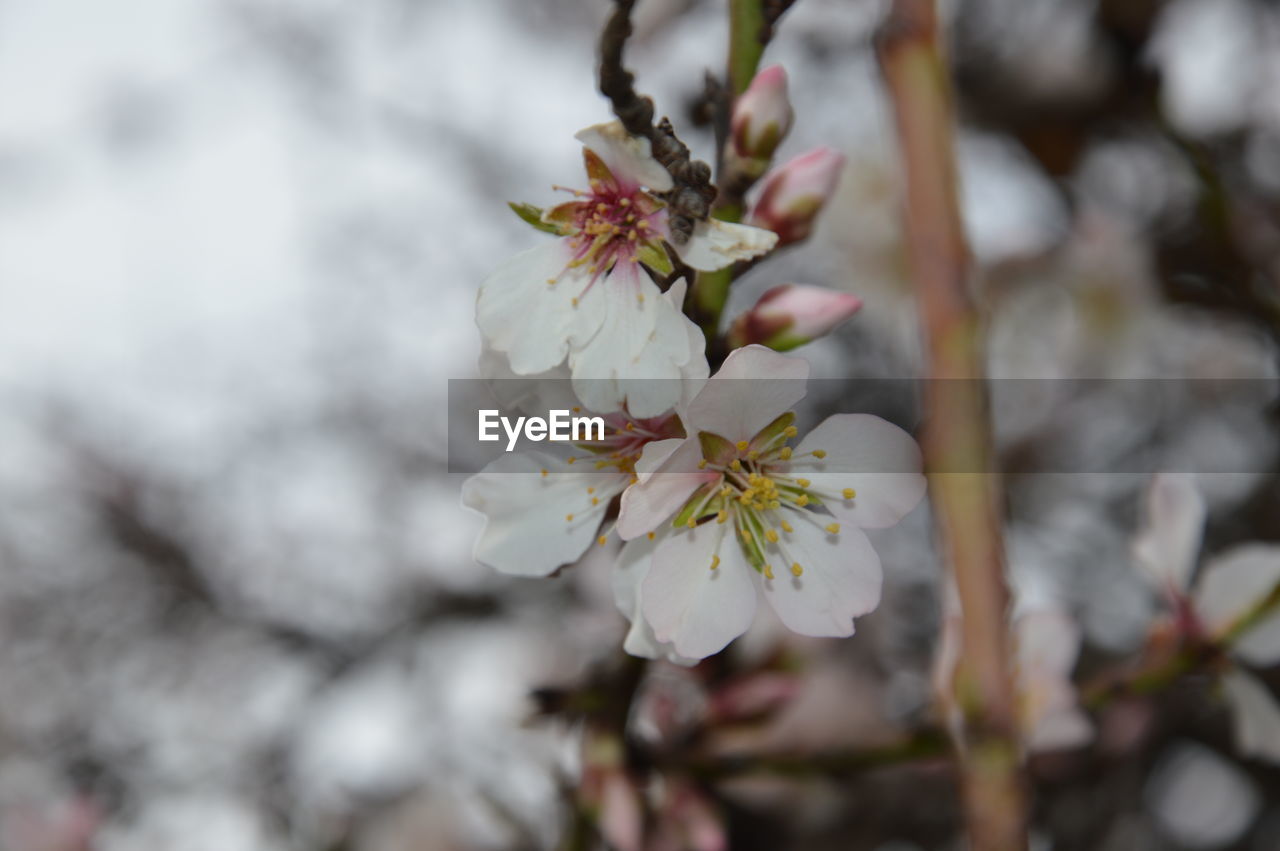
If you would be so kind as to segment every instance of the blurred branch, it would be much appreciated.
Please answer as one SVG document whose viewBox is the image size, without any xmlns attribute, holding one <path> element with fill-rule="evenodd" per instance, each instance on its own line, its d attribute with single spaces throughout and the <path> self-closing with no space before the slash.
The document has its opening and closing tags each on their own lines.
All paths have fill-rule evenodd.
<svg viewBox="0 0 1280 851">
<path fill-rule="evenodd" d="M 951 91 L 939 46 L 936 12 L 930 0 L 897 0 L 877 37 L 877 54 L 893 105 L 907 187 L 905 217 L 907 241 L 927 351 L 929 378 L 966 380 L 929 382 L 926 391 L 927 423 L 924 444 L 932 501 L 943 546 L 959 594 L 963 617 L 962 654 L 954 680 L 958 701 L 964 712 L 961 769 L 971 844 L 986 851 L 1015 851 L 1026 847 L 1025 807 L 1007 629 L 1008 592 L 1004 580 L 1001 523 L 998 506 L 998 482 L 991 473 L 954 471 L 992 471 L 989 414 L 983 381 L 982 335 L 968 290 L 971 265 L 960 218 L 953 147 Z"/>
<path fill-rule="evenodd" d="M 675 755 L 660 762 L 661 768 L 686 772 L 703 781 L 720 780 L 755 774 L 768 774 L 791 777 L 811 777 L 818 776 L 845 777 L 876 769 L 947 756 L 949 743 L 944 733 L 935 729 L 923 729 L 898 742 L 878 747 L 849 750 L 836 750 L 817 753 L 759 753 L 687 758 Z"/>
</svg>

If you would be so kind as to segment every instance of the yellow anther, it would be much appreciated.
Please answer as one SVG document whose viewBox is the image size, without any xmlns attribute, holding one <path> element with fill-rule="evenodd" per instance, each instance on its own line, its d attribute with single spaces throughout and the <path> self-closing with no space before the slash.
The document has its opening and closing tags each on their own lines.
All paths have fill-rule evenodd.
<svg viewBox="0 0 1280 851">
<path fill-rule="evenodd" d="M 748 460 L 757 460 L 760 455 L 759 451 L 755 450 L 748 451 Z"/>
<path fill-rule="evenodd" d="M 821 460 L 825 458 L 827 453 L 823 450 L 813 450 L 812 455 L 816 458 Z"/>
<path fill-rule="evenodd" d="M 540 472 L 542 477 L 548 476 L 550 472 L 546 469 L 542 469 Z"/>
<path fill-rule="evenodd" d="M 646 220 L 642 220 L 637 223 L 636 227 L 642 230 L 645 230 L 649 228 L 649 224 Z"/>
<path fill-rule="evenodd" d="M 688 528 L 695 528 L 697 524 L 696 518 L 691 517 L 687 520 L 686 524 Z"/>
<path fill-rule="evenodd" d="M 571 297 L 571 306 L 576 307 L 578 304 L 578 299 L 577 297 L 573 297 L 572 299 Z"/>
<path fill-rule="evenodd" d="M 716 570 L 720 563 L 720 559 L 718 555 L 714 554 L 710 566 L 710 570 Z"/>
<path fill-rule="evenodd" d="M 651 531 L 652 532 L 647 533 L 647 538 L 651 541 L 655 539 L 656 533 Z"/>
<path fill-rule="evenodd" d="M 806 488 L 810 487 L 811 481 L 807 479 L 803 478 L 798 478 L 796 481 L 798 485 L 802 488 Z"/>
<path fill-rule="evenodd" d="M 742 466 L 739 459 L 734 458 L 729 465 L 730 469 L 736 472 L 741 470 Z"/>
<path fill-rule="evenodd" d="M 796 499 L 794 503 L 798 506 L 803 507 L 809 505 L 809 499 L 808 494 L 801 493 Z"/>
<path fill-rule="evenodd" d="M 701 470 L 706 468 L 708 463 L 706 459 L 701 459 L 698 463 L 697 468 Z"/>
<path fill-rule="evenodd" d="M 595 469 L 602 469 L 605 467 L 609 466 L 610 462 L 604 460 L 595 462 Z"/>
<path fill-rule="evenodd" d="M 575 516 L 571 513 L 566 515 L 566 522 L 572 522 Z"/>
<path fill-rule="evenodd" d="M 717 514 L 716 522 L 722 524 L 726 522 L 728 517 L 728 511 L 721 509 Z"/>
<path fill-rule="evenodd" d="M 622 198 L 619 202 L 621 206 L 625 207 L 630 206 L 631 202 L 630 198 Z"/>
<path fill-rule="evenodd" d="M 791 447 L 783 447 L 779 452 L 779 458 L 783 460 L 789 460 L 792 456 L 793 451 Z"/>
<path fill-rule="evenodd" d="M 781 502 L 778 500 L 771 500 L 768 504 L 768 508 L 772 510 L 778 510 L 781 506 Z"/>
<path fill-rule="evenodd" d="M 732 495 L 733 491 L 732 487 L 726 484 L 721 487 L 720 491 L 720 495 L 726 497 Z"/>
<path fill-rule="evenodd" d="M 597 539 L 600 546 L 605 546 L 607 543 L 607 536 L 602 535 Z"/>
<path fill-rule="evenodd" d="M 746 452 L 749 446 L 749 442 L 745 440 L 736 442 L 736 447 L 739 452 Z"/>
<path fill-rule="evenodd" d="M 638 293 L 637 296 L 637 300 L 639 303 L 643 303 L 645 299 L 644 294 L 642 293 Z"/>
<path fill-rule="evenodd" d="M 784 429 L 783 433 L 785 437 L 789 438 L 793 438 L 798 435 L 798 431 L 797 427 L 793 425 L 789 425 Z"/>
<path fill-rule="evenodd" d="M 557 283 L 557 279 L 554 278 L 550 278 L 545 282 L 549 285 L 553 285 Z"/>
<path fill-rule="evenodd" d="M 803 572 L 802 566 L 798 563 L 793 563 L 790 569 L 792 574 L 797 577 L 801 576 Z"/>
<path fill-rule="evenodd" d="M 780 524 L 784 532 L 791 533 L 794 531 L 793 527 L 789 523 L 784 520 Z"/>
<path fill-rule="evenodd" d="M 580 413 L 582 409 L 581 408 L 580 406 L 573 406 L 570 410 L 574 413 Z"/>
<path fill-rule="evenodd" d="M 591 501 L 591 505 L 594 506 L 598 505 L 600 499 L 596 497 L 592 497 Z"/>
<path fill-rule="evenodd" d="M 763 574 L 766 579 L 770 580 L 774 579 L 774 575 L 770 564 L 764 564 Z"/>
<path fill-rule="evenodd" d="M 835 535 L 839 533 L 840 529 L 840 525 L 833 522 L 824 527 L 826 531 L 830 534 Z"/>
<path fill-rule="evenodd" d="M 566 460 L 567 464 L 572 464 L 576 462 L 576 457 L 572 456 L 569 456 Z"/>
<path fill-rule="evenodd" d="M 634 431 L 635 425 L 633 421 L 628 421 L 624 428 L 625 431 L 630 432 Z"/>
<path fill-rule="evenodd" d="M 596 205 L 596 211 L 600 213 L 604 213 L 608 211 L 608 207 L 605 203 L 601 202 Z"/>
<path fill-rule="evenodd" d="M 779 539 L 779 536 L 776 530 L 771 528 L 765 531 L 765 536 L 769 542 L 773 543 L 777 543 Z"/>
<path fill-rule="evenodd" d="M 588 487 L 587 489 L 587 493 L 592 495 L 595 491 L 595 487 Z"/>
<path fill-rule="evenodd" d="M 856 495 L 855 489 L 851 488 L 844 488 L 842 492 L 843 499 L 849 500 L 854 499 Z"/>
</svg>

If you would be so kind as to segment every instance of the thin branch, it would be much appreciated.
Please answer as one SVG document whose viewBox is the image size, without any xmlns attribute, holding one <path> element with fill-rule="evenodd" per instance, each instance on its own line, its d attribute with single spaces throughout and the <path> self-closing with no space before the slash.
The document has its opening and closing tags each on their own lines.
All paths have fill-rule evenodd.
<svg viewBox="0 0 1280 851">
<path fill-rule="evenodd" d="M 931 0 L 897 0 L 877 37 L 877 52 L 894 110 L 906 183 L 906 235 L 928 357 L 927 418 L 924 442 L 932 502 L 944 552 L 959 594 L 963 616 L 962 654 L 954 682 L 965 725 L 960 761 L 971 846 L 989 851 L 1019 851 L 1026 848 L 1025 795 L 1021 773 L 1014 693 L 1009 669 L 1008 592 L 1005 584 L 998 482 L 992 471 L 991 427 L 983 380 L 982 339 L 978 317 L 968 294 L 971 265 L 960 219 L 953 148 L 951 91 L 938 44 L 937 18 Z"/>
<path fill-rule="evenodd" d="M 692 159 L 688 148 L 676 135 L 668 117 L 654 125 L 654 105 L 651 98 L 639 95 L 634 88 L 634 76 L 623 64 L 624 48 L 633 31 L 630 17 L 636 0 L 616 0 L 615 9 L 602 33 L 600 44 L 601 61 L 599 75 L 599 90 L 610 100 L 614 113 L 630 134 L 649 139 L 653 156 L 671 175 L 674 187 L 662 195 L 669 208 L 669 223 L 674 243 L 682 245 L 687 241 L 696 223 L 707 220 L 717 194 L 710 166 L 701 161 Z"/>
</svg>

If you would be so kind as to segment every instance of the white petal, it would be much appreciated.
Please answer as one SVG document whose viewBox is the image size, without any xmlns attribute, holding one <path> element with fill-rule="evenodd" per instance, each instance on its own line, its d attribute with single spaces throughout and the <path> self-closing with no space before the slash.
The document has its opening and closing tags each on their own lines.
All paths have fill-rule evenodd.
<svg viewBox="0 0 1280 851">
<path fill-rule="evenodd" d="M 1231 628 L 1238 620 L 1252 611 L 1280 584 L 1280 545 L 1249 544 L 1238 547 L 1210 561 L 1194 592 L 1195 613 L 1213 635 Z M 1280 661 L 1280 606 L 1240 636 L 1232 646 L 1233 653 L 1253 665 L 1268 666 Z"/>
<path fill-rule="evenodd" d="M 777 234 L 772 231 L 747 225 L 725 222 L 713 218 L 698 224 L 688 242 L 683 246 L 676 247 L 681 259 L 688 265 L 700 271 L 714 271 L 728 266 L 735 262 L 751 259 L 767 252 L 775 246 L 778 240 Z"/>
<path fill-rule="evenodd" d="M 882 580 L 880 560 L 866 535 L 857 529 L 844 529 L 834 536 L 804 520 L 795 520 L 793 533 L 783 533 L 780 544 L 770 544 L 766 551 L 775 579 L 758 578 L 764 596 L 788 628 L 803 635 L 825 637 L 844 637 L 854 634 L 853 619 L 871 611 L 879 604 Z M 793 563 L 801 564 L 802 574 L 797 577 L 790 572 Z"/>
<path fill-rule="evenodd" d="M 1078 696 L 1071 678 L 1081 642 L 1081 632 L 1074 620 L 1064 612 L 1054 609 L 1039 608 L 1030 610 L 1019 616 L 1015 624 L 1020 719 L 1027 746 L 1032 751 L 1056 750 L 1079 746 L 1089 741 L 1093 734 L 1092 724 L 1078 705 Z"/>
<path fill-rule="evenodd" d="M 604 298 L 597 285 L 586 289 L 589 275 L 583 267 L 566 270 L 572 250 L 568 240 L 556 239 L 519 254 L 499 266 L 482 285 L 477 298 L 476 322 L 490 348 L 508 355 L 510 368 L 520 376 L 541 373 L 559 365 L 573 346 L 583 345 L 594 336 L 604 319 Z M 554 285 L 547 281 L 559 278 Z"/>
<path fill-rule="evenodd" d="M 594 541 L 610 500 L 628 484 L 628 477 L 571 467 L 564 460 L 542 452 L 504 454 L 463 483 L 462 503 L 486 516 L 486 524 L 476 543 L 474 554 L 476 561 L 511 575 L 546 576 L 561 566 L 576 561 Z M 592 505 L 588 487 L 595 488 L 596 505 Z M 541 475 L 541 469 L 548 469 L 548 476 Z"/>
<path fill-rule="evenodd" d="M 837 519 L 864 528 L 884 528 L 895 524 L 918 505 L 925 493 L 926 485 L 919 446 L 907 432 L 879 417 L 863 414 L 837 414 L 826 419 L 801 440 L 795 451 L 797 458 L 791 465 L 792 474 L 812 480 L 814 489 L 826 494 L 824 502 Z M 816 449 L 825 451 L 825 458 L 799 458 Z M 844 488 L 853 488 L 854 499 L 843 499 Z"/>
<path fill-rule="evenodd" d="M 1242 754 L 1280 763 L 1280 706 L 1265 685 L 1253 676 L 1235 668 L 1223 677 L 1224 694 L 1232 708 L 1236 745 Z"/>
<path fill-rule="evenodd" d="M 701 389 L 710 373 L 709 365 L 705 355 L 706 337 L 698 326 L 691 321 L 684 323 L 688 339 L 689 359 L 681 369 L 682 386 L 680 403 L 677 404 L 677 412 L 683 416 L 690 402 Z M 682 278 L 674 283 L 664 296 L 668 303 L 678 312 L 682 313 L 687 287 L 686 281 Z"/>
<path fill-rule="evenodd" d="M 596 287 L 604 290 L 605 316 L 598 334 L 585 346 L 570 353 L 569 362 L 573 371 L 574 389 L 588 409 L 603 413 L 619 410 L 625 405 L 632 416 L 641 418 L 660 415 L 674 408 L 681 401 L 681 368 L 690 358 L 688 326 L 693 324 L 668 303 L 654 284 L 635 264 L 620 262 L 607 279 L 597 282 Z"/>
<path fill-rule="evenodd" d="M 1041 608 L 1029 610 L 1017 618 L 1015 625 L 1018 665 L 1020 670 L 1042 672 L 1058 677 L 1065 677 L 1072 672 L 1078 655 L 1081 642 L 1081 631 L 1074 619 L 1064 612 L 1054 609 Z"/>
<path fill-rule="evenodd" d="M 631 136 L 617 120 L 588 127 L 575 134 L 575 138 L 598 155 L 624 189 L 633 189 L 638 186 L 644 186 L 658 192 L 665 192 L 673 187 L 672 178 L 665 168 L 652 157 L 649 139 Z"/>
<path fill-rule="evenodd" d="M 751 345 L 732 351 L 715 375 L 705 383 L 702 389 L 689 405 L 687 421 L 692 436 L 694 431 L 710 431 L 733 442 L 749 440 L 780 415 L 791 409 L 805 394 L 809 365 L 804 359 L 783 355 L 759 345 Z"/>
<path fill-rule="evenodd" d="M 1155 476 L 1146 496 L 1147 525 L 1134 541 L 1134 553 L 1138 566 L 1158 589 L 1181 593 L 1188 587 L 1200 548 L 1206 510 L 1204 498 L 1196 485 L 1194 475 L 1163 473 Z"/>
<path fill-rule="evenodd" d="M 528 414 L 543 415 L 554 409 L 570 409 L 580 404 L 572 390 L 568 367 L 564 364 L 543 372 L 529 375 L 519 375 L 512 370 L 506 355 L 484 345 L 479 359 L 477 371 L 486 384 L 500 408 L 506 411 L 521 411 Z"/>
<path fill-rule="evenodd" d="M 689 658 L 704 658 L 719 651 L 750 627 L 756 607 L 756 594 L 751 578 L 753 573 L 727 524 L 707 523 L 692 529 L 680 530 L 664 538 L 656 548 L 649 573 L 641 585 L 641 607 L 658 640 L 672 643 L 678 653 Z M 717 553 L 721 561 L 715 570 L 709 568 Z"/>
<path fill-rule="evenodd" d="M 616 528 L 622 540 L 630 540 L 656 529 L 664 522 L 669 520 L 702 483 L 716 477 L 715 473 L 697 472 L 696 466 L 701 456 L 700 447 L 696 440 L 674 439 L 647 444 L 636 466 L 638 481 L 624 492 Z"/>
<path fill-rule="evenodd" d="M 677 664 L 686 665 L 695 664 L 697 660 L 680 656 L 670 644 L 658 641 L 641 610 L 641 584 L 649 572 L 656 543 L 646 538 L 624 544 L 614 565 L 613 586 L 615 603 L 620 611 L 630 622 L 630 627 L 623 646 L 625 651 L 634 656 L 651 659 L 665 658 Z"/>
</svg>

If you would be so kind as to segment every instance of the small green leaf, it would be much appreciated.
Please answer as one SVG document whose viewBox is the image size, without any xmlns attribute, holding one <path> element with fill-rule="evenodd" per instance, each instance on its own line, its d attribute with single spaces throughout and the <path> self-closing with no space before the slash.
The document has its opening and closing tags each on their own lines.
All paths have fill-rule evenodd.
<svg viewBox="0 0 1280 851">
<path fill-rule="evenodd" d="M 558 225 L 542 221 L 542 209 L 534 205 L 522 202 L 509 202 L 509 207 L 524 221 L 540 231 L 562 235 L 562 230 Z"/>
<path fill-rule="evenodd" d="M 655 242 L 646 242 L 640 245 L 636 256 L 639 262 L 653 270 L 658 274 L 664 276 L 670 275 L 674 269 L 672 262 L 665 249 Z"/>
</svg>

